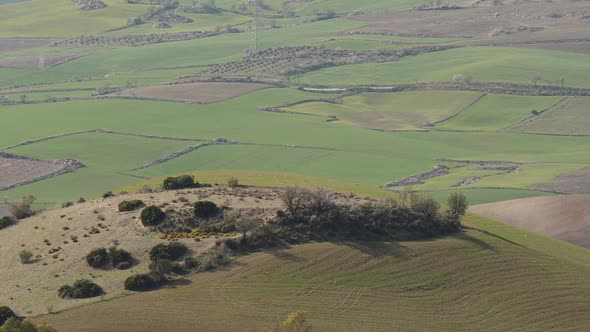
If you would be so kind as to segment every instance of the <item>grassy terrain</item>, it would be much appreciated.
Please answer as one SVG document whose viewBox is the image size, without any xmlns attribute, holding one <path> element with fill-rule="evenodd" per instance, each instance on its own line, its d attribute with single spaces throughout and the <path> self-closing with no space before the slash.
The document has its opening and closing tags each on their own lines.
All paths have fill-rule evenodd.
<svg viewBox="0 0 590 332">
<path fill-rule="evenodd" d="M 524 96 L 494 95 L 488 94 L 477 103 L 446 122 L 437 125 L 436 128 L 441 128 L 455 130 L 474 130 L 491 131 L 504 129 L 530 116 L 532 111 L 541 111 L 548 108 L 558 102 L 562 98 L 558 97 L 536 97 Z"/>
<path fill-rule="evenodd" d="M 544 79 L 543 83 L 559 85 L 560 78 L 564 77 L 567 85 L 577 87 L 589 87 L 590 83 L 584 73 L 590 69 L 590 55 L 553 51 L 505 48 L 480 47 L 470 47 L 430 53 L 414 57 L 407 57 L 395 62 L 361 64 L 342 66 L 315 71 L 302 76 L 291 78 L 296 82 L 315 85 L 337 85 L 335 86 L 407 83 L 435 81 L 452 81 L 454 74 L 470 74 L 475 81 L 485 81 L 531 83 L 531 79 L 536 72 Z"/>
<path fill-rule="evenodd" d="M 336 116 L 340 122 L 373 129 L 394 130 L 413 130 L 423 127 L 427 124 L 442 120 L 453 115 L 466 107 L 478 98 L 481 94 L 477 92 L 445 91 L 418 91 L 414 92 L 388 93 L 367 93 L 343 98 L 342 104 L 318 103 L 305 103 L 288 108 L 289 111 L 328 116 Z"/>
<path fill-rule="evenodd" d="M 80 6 L 76 5 L 68 0 L 34 0 L 25 2 L 3 5 L 0 14 L 0 37 L 64 37 L 77 36 L 83 34 L 93 34 L 127 25 L 127 19 L 141 15 L 147 12 L 149 6 L 141 5 L 131 5 L 118 0 L 103 0 L 108 6 L 104 9 L 83 12 L 79 11 Z"/>
<path fill-rule="evenodd" d="M 588 105 L 590 98 L 586 97 L 568 97 L 562 102 L 548 110 L 541 115 L 532 118 L 512 126 L 509 130 L 517 132 L 542 133 L 572 135 L 590 135 L 590 118 L 588 115 Z"/>
<path fill-rule="evenodd" d="M 313 243 L 242 257 L 230 268 L 219 272 L 200 274 L 187 278 L 186 285 L 95 304 L 45 317 L 61 331 L 75 331 L 83 319 L 87 331 L 159 331 L 162 321 L 177 331 L 192 331 L 196 323 L 203 330 L 238 330 L 257 331 L 284 319 L 289 311 L 307 310 L 310 325 L 315 329 L 325 331 L 353 331 L 369 328 L 373 331 L 412 330 L 494 331 L 501 330 L 580 330 L 589 323 L 587 313 L 589 307 L 587 275 L 590 271 L 590 255 L 587 250 L 490 220 L 471 216 L 467 223 L 473 227 L 461 234 L 437 240 L 393 243 Z M 172 312 L 182 315 L 183 319 L 169 320 Z M 227 319 L 227 312 L 232 312 L 233 319 Z"/>
</svg>

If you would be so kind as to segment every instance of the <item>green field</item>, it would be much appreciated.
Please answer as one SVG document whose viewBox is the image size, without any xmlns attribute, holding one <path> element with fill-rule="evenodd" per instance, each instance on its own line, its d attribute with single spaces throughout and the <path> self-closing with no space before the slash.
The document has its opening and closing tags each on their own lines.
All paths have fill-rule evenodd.
<svg viewBox="0 0 590 332">
<path fill-rule="evenodd" d="M 590 98 L 586 97 L 568 97 L 560 103 L 538 116 L 533 117 L 515 125 L 509 128 L 509 131 L 520 132 L 558 134 L 571 135 L 590 135 L 590 119 L 588 116 L 588 106 L 590 102 Z"/>
<path fill-rule="evenodd" d="M 491 131 L 504 129 L 514 124 L 531 116 L 531 112 L 535 111 L 539 112 L 552 106 L 560 100 L 560 97 L 538 97 L 506 95 L 494 95 L 488 94 L 478 102 L 450 120 L 437 125 L 436 128 L 441 128 L 453 130 L 472 130 Z"/>
<path fill-rule="evenodd" d="M 590 268 L 590 255 L 587 250 L 493 221 L 471 216 L 467 221 L 473 228 L 457 235 L 430 241 L 391 243 L 315 243 L 274 250 L 239 258 L 236 264 L 225 270 L 188 277 L 182 287 L 170 287 L 160 291 L 134 295 L 43 317 L 62 331 L 75 331 L 83 319 L 87 331 L 159 331 L 161 322 L 169 320 L 171 311 L 184 317 L 165 324 L 176 331 L 193 331 L 195 325 L 204 330 L 238 330 L 257 331 L 283 320 L 290 311 L 307 309 L 309 322 L 315 331 L 356 331 L 368 328 L 373 331 L 411 330 L 487 331 L 508 330 L 549 330 L 572 331 L 583 330 L 590 322 L 587 314 L 589 285 L 586 281 Z M 232 312 L 232 319 L 227 319 L 227 312 Z"/>
<path fill-rule="evenodd" d="M 537 72 L 543 79 L 542 84 L 559 84 L 559 80 L 563 77 L 567 85 L 577 87 L 590 87 L 590 83 L 585 74 L 590 68 L 590 55 L 553 51 L 536 50 L 516 48 L 468 47 L 404 58 L 399 61 L 383 63 L 373 63 L 342 66 L 320 70 L 306 74 L 301 77 L 293 77 L 292 81 L 304 84 L 336 86 L 357 85 L 382 85 L 404 83 L 439 81 L 452 81 L 454 74 L 467 74 L 472 76 L 474 81 L 483 82 L 487 81 L 500 82 L 531 83 L 531 79 Z"/>
<path fill-rule="evenodd" d="M 478 98 L 481 94 L 477 92 L 427 91 L 417 91 L 415 92 L 387 93 L 367 93 L 344 98 L 340 104 L 320 103 L 307 103 L 294 106 L 287 109 L 288 111 L 327 116 L 336 116 L 343 123 L 351 124 L 372 129 L 393 130 L 413 130 L 421 128 L 438 121 L 448 118 L 464 109 Z"/>
</svg>

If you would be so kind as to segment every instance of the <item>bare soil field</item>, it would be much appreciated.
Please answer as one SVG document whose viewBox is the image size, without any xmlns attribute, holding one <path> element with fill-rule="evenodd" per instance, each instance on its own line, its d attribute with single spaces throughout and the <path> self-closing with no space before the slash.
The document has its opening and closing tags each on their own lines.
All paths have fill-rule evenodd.
<svg viewBox="0 0 590 332">
<path fill-rule="evenodd" d="M 25 157 L 8 154 L 0 152 L 0 191 L 12 188 L 62 174 L 72 171 L 83 166 L 81 163 L 71 160 L 57 160 L 53 161 L 41 160 Z"/>
<path fill-rule="evenodd" d="M 37 56 L 24 56 L 4 58 L 0 58 L 0 68 L 30 69 L 48 69 L 65 63 L 79 58 L 88 55 L 86 54 L 49 54 L 51 55 Z"/>
<path fill-rule="evenodd" d="M 539 2 L 522 4 L 487 7 L 467 7 L 463 9 L 449 10 L 414 11 L 373 14 L 354 16 L 351 19 L 367 22 L 368 26 L 352 31 L 350 33 L 381 34 L 388 34 L 404 36 L 431 37 L 448 37 L 471 38 L 499 37 L 509 35 L 525 35 L 529 36 L 542 34 L 546 31 L 558 30 L 564 28 L 575 28 L 579 31 L 590 31 L 590 22 L 585 18 L 587 14 L 587 6 L 581 2 L 569 1 L 561 1 L 557 3 Z"/>
<path fill-rule="evenodd" d="M 511 127 L 510 131 L 534 133 L 559 134 L 564 135 L 590 135 L 590 97 L 581 97 L 569 97 L 541 114 L 541 115 L 532 117 Z"/>
<path fill-rule="evenodd" d="M 490 218 L 499 220 L 518 227 L 543 234 L 552 237 L 588 248 L 590 248 L 590 195 L 573 195 L 569 196 L 550 196 L 521 199 L 474 206 L 470 208 L 471 212 Z"/>
<path fill-rule="evenodd" d="M 156 205 L 166 209 L 190 209 L 195 201 L 206 199 L 233 208 L 247 208 L 256 207 L 256 212 L 264 214 L 267 209 L 273 216 L 280 204 L 278 197 L 278 189 L 272 189 L 212 187 L 192 190 L 123 195 L 101 200 L 79 203 L 69 207 L 51 209 L 29 218 L 22 220 L 16 225 L 0 231 L 0 284 L 0 302 L 28 315 L 35 315 L 61 310 L 128 294 L 123 288 L 123 281 L 130 275 L 141 272 L 146 272 L 149 261 L 148 251 L 155 245 L 166 241 L 161 238 L 161 233 L 151 231 L 144 227 L 139 219 L 141 209 L 131 212 L 118 212 L 118 205 L 122 200 L 140 199 L 147 205 Z M 114 246 L 129 252 L 140 262 L 129 270 L 99 270 L 89 267 L 84 258 L 92 249 Z M 57 291 L 60 286 L 82 278 L 91 279 L 102 287 L 106 293 L 105 297 L 82 300 L 62 300 L 57 297 Z M 189 247 L 191 256 L 211 247 L 215 241 L 215 236 L 197 241 L 190 239 L 180 239 Z M 22 250 L 29 250 L 35 255 L 36 261 L 31 264 L 21 264 L 18 254 Z"/>
<path fill-rule="evenodd" d="M 567 174 L 561 175 L 551 181 L 534 185 L 531 187 L 535 189 L 546 190 L 561 192 L 571 194 L 590 194 L 590 167 Z"/>
<path fill-rule="evenodd" d="M 4 53 L 8 52 L 19 51 L 39 47 L 49 45 L 60 40 L 55 38 L 0 38 L 0 53 Z"/>
<path fill-rule="evenodd" d="M 204 82 L 202 83 L 193 83 L 166 85 L 148 86 L 123 90 L 120 94 L 120 96 L 177 101 L 193 103 L 207 103 L 218 102 L 270 87 L 268 85 L 249 83 L 226 83 Z"/>
</svg>

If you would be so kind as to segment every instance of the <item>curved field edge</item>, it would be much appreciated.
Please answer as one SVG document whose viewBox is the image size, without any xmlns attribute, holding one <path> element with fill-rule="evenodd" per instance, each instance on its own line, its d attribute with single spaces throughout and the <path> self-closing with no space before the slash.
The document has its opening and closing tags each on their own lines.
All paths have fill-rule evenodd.
<svg viewBox="0 0 590 332">
<path fill-rule="evenodd" d="M 308 310 L 310 326 L 323 331 L 351 331 L 368 328 L 373 331 L 404 330 L 537 330 L 582 330 L 590 321 L 587 312 L 590 307 L 590 285 L 585 281 L 590 270 L 590 252 L 578 247 L 470 214 L 466 219 L 467 228 L 461 234 L 435 240 L 386 243 L 312 243 L 240 257 L 236 263 L 225 270 L 187 277 L 186 285 L 99 303 L 43 317 L 62 331 L 75 331 L 83 319 L 86 331 L 158 331 L 164 326 L 179 331 L 191 331 L 196 326 L 209 331 L 242 330 L 246 325 L 254 332 L 281 320 L 292 310 Z M 170 320 L 170 312 L 179 313 L 185 318 Z"/>
</svg>

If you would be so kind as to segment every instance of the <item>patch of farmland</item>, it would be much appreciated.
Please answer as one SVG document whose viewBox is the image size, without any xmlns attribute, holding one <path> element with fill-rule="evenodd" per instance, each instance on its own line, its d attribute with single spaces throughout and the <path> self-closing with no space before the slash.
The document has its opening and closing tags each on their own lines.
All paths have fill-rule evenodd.
<svg viewBox="0 0 590 332">
<path fill-rule="evenodd" d="M 530 187 L 537 189 L 554 191 L 571 194 L 590 194 L 590 167 L 560 175 L 549 181 L 533 185 Z"/>
<path fill-rule="evenodd" d="M 531 116 L 533 111 L 540 112 L 556 104 L 562 97 L 539 97 L 508 95 L 500 95 L 488 94 L 479 101 L 448 121 L 439 124 L 435 127 L 453 130 L 476 131 L 494 131 L 503 129 Z"/>
<path fill-rule="evenodd" d="M 127 89 L 123 90 L 120 94 L 122 96 L 138 98 L 154 99 L 179 101 L 193 103 L 209 103 L 221 101 L 236 97 L 269 87 L 269 85 L 249 83 L 220 83 L 209 82 L 205 83 L 193 83 L 149 86 Z"/>
<path fill-rule="evenodd" d="M 567 196 L 553 196 L 521 199 L 474 206 L 470 208 L 470 211 L 481 215 L 508 223 L 512 225 L 582 246 L 590 249 L 590 195 L 571 195 Z"/>
<path fill-rule="evenodd" d="M 29 69 L 48 69 L 65 63 L 82 57 L 88 54 L 65 54 L 51 54 L 40 56 L 24 56 L 4 58 L 0 58 L 0 68 Z"/>
<path fill-rule="evenodd" d="M 0 38 L 0 53 L 19 51 L 44 46 L 51 44 L 60 40 L 55 38 Z"/>
<path fill-rule="evenodd" d="M 511 35 L 534 35 L 542 33 L 546 30 L 558 30 L 566 28 L 589 28 L 584 21 L 585 4 L 566 1 L 561 1 L 557 3 L 550 3 L 538 1 L 538 5 L 528 3 L 524 4 L 506 4 L 501 6 L 481 7 L 474 7 L 455 10 L 438 10 L 374 13 L 365 15 L 351 16 L 350 19 L 368 22 L 367 26 L 351 31 L 351 33 L 372 34 L 391 34 L 405 36 L 428 37 L 452 37 L 473 38 L 493 37 Z"/>
<path fill-rule="evenodd" d="M 70 172 L 85 166 L 81 163 L 71 159 L 49 161 L 45 160 L 41 160 L 13 155 L 0 152 L 0 191 L 35 182 L 44 179 Z"/>
<path fill-rule="evenodd" d="M 429 82 L 451 82 L 455 74 L 466 74 L 472 76 L 474 82 L 504 82 L 532 84 L 532 77 L 536 72 L 541 78 L 538 84 L 559 86 L 562 77 L 566 86 L 577 87 L 590 87 L 586 73 L 590 70 L 590 55 L 577 53 L 552 51 L 535 49 L 500 47 L 465 47 L 401 58 L 396 61 L 389 62 L 346 65 L 322 69 L 304 74 L 300 76 L 292 77 L 293 81 L 306 84 L 330 86 L 365 85 L 384 85 L 404 83 Z"/>
<path fill-rule="evenodd" d="M 82 320 L 86 331 L 161 331 L 161 322 L 166 321 L 166 328 L 176 331 L 195 331 L 195 326 L 204 331 L 242 331 L 246 325 L 250 331 L 259 331 L 285 319 L 289 312 L 305 309 L 308 313 L 307 323 L 317 331 L 390 331 L 394 330 L 445 331 L 550 330 L 554 325 L 564 330 L 583 330 L 590 322 L 587 312 L 590 307 L 587 297 L 579 296 L 590 290 L 587 280 L 590 258 L 587 250 L 493 221 L 472 216 L 466 221 L 472 226 L 463 233 L 431 241 L 410 241 L 398 243 L 312 243 L 257 253 L 238 258 L 237 263 L 225 270 L 188 277 L 190 284 L 98 303 L 43 317 L 62 332 L 77 331 Z M 171 311 L 185 313 L 182 319 L 169 320 Z M 229 311 L 233 319 L 226 319 Z"/>
<path fill-rule="evenodd" d="M 325 116 L 332 120 L 367 128 L 382 130 L 414 130 L 427 127 L 436 122 L 448 118 L 467 107 L 482 95 L 478 92 L 448 91 L 415 91 L 413 92 L 385 93 L 365 93 L 343 98 L 341 103 L 314 102 L 301 104 L 287 108 L 287 111 Z"/>
<path fill-rule="evenodd" d="M 590 97 L 567 97 L 564 101 L 547 110 L 540 115 L 532 117 L 522 122 L 510 127 L 510 131 L 534 133 L 559 134 L 568 135 L 590 135 Z"/>
</svg>

